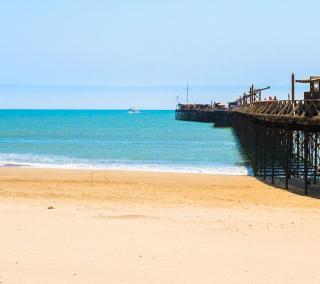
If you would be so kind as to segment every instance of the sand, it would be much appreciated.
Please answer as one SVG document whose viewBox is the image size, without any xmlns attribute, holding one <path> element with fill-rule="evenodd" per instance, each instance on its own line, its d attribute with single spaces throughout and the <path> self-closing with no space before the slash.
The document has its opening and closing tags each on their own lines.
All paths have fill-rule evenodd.
<svg viewBox="0 0 320 284">
<path fill-rule="evenodd" d="M 318 260 L 320 253 L 320 200 L 314 197 L 307 197 L 265 184 L 252 177 L 109 171 L 63 170 L 5 168 L 0 170 L 0 283 L 320 283 Z"/>
</svg>

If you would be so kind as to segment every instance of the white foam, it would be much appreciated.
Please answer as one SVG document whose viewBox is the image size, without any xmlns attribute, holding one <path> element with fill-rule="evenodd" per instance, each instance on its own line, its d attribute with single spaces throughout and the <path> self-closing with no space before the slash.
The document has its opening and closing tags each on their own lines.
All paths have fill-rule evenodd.
<svg viewBox="0 0 320 284">
<path fill-rule="evenodd" d="M 195 165 L 191 165 L 158 163 L 154 162 L 150 163 L 146 162 L 118 161 L 95 161 L 79 159 L 74 159 L 66 157 L 60 156 L 32 155 L 34 154 L 0 154 L 0 166 L 5 167 L 26 167 L 41 168 L 64 169 L 83 169 L 106 170 L 142 171 L 153 172 L 165 172 L 184 173 L 203 174 L 226 175 L 252 175 L 251 170 L 244 166 L 234 166 L 212 165 L 203 165 L 199 164 Z"/>
</svg>

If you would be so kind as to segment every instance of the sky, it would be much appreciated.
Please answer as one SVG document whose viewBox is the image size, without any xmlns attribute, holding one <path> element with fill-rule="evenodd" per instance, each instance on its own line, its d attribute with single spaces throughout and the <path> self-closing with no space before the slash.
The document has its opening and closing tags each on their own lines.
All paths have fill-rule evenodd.
<svg viewBox="0 0 320 284">
<path fill-rule="evenodd" d="M 320 39 L 317 30 L 320 25 L 320 0 L 290 1 L 262 1 L 168 0 L 155 1 L 133 0 L 112 1 L 104 0 L 2 0 L 0 4 L 0 86 L 24 86 L 26 90 L 31 86 L 137 86 L 185 86 L 187 82 L 194 86 L 217 86 L 225 85 L 246 86 L 253 82 L 262 85 L 285 86 L 289 84 L 290 75 L 294 70 L 299 78 L 311 75 L 319 75 L 320 58 L 319 53 Z M 33 96 L 22 88 L 17 92 L 0 91 L 1 107 L 22 107 L 26 96 L 29 96 L 28 106 L 34 104 L 38 107 L 52 106 L 59 108 L 86 107 L 90 98 L 83 95 L 76 103 L 69 99 L 64 100 L 53 92 Z M 171 107 L 178 93 L 172 92 L 163 99 L 150 97 L 147 91 L 134 98 L 143 107 Z M 108 102 L 113 101 L 112 107 L 119 108 L 124 98 L 107 92 Z M 99 92 L 90 95 L 94 103 L 91 107 L 101 107 L 103 93 Z M 128 96 L 126 105 L 133 103 Z M 103 107 L 109 108 L 105 100 Z"/>
</svg>

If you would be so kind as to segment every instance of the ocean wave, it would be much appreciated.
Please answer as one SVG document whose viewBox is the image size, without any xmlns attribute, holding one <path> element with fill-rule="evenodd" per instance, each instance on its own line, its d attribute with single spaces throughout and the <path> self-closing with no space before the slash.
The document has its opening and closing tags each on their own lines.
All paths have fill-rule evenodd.
<svg viewBox="0 0 320 284">
<path fill-rule="evenodd" d="M 186 164 L 181 164 L 165 162 L 145 161 L 134 161 L 112 160 L 92 160 L 76 158 L 72 158 L 63 156 L 24 154 L 0 154 L 0 167 L 22 167 L 45 168 L 68 169 L 81 169 L 104 170 L 114 170 L 137 171 L 160 172 L 190 173 L 201 174 L 232 175 L 252 175 L 251 169 L 245 166 L 237 165 L 232 166 L 217 164 L 204 164 L 200 163 Z"/>
</svg>

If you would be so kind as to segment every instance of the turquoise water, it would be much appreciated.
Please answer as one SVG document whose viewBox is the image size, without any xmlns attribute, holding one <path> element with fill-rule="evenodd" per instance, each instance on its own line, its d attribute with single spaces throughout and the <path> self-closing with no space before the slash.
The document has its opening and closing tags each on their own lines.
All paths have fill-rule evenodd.
<svg viewBox="0 0 320 284">
<path fill-rule="evenodd" d="M 160 171 L 233 174 L 247 174 L 248 170 L 245 166 L 245 161 L 238 148 L 237 141 L 233 132 L 230 128 L 214 129 L 211 124 L 179 121 L 174 120 L 174 111 L 147 111 L 141 114 L 130 114 L 123 110 L 0 110 L 0 166 L 22 166 L 66 168 L 89 168 Z"/>
</svg>

